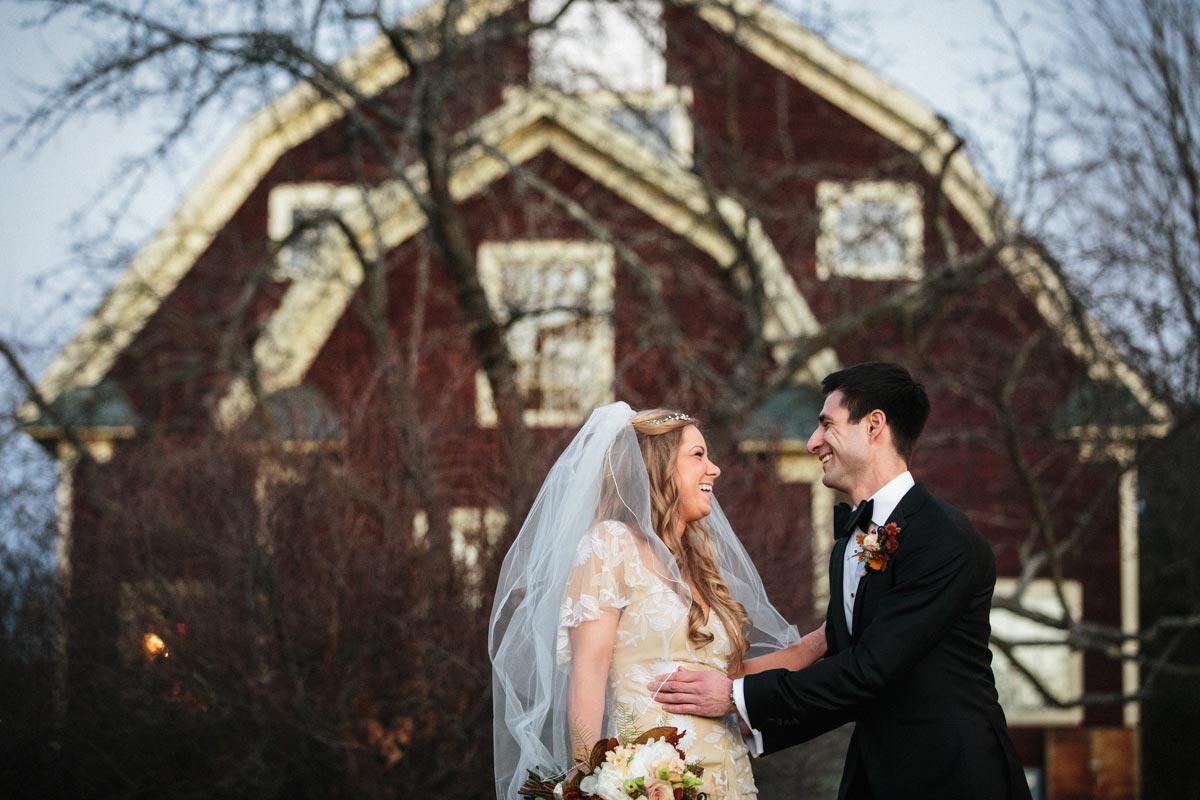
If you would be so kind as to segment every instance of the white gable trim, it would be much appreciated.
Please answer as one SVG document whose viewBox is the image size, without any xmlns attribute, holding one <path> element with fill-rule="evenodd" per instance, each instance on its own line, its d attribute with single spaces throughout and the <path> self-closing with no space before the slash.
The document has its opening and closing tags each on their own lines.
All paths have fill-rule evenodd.
<svg viewBox="0 0 1200 800">
<path fill-rule="evenodd" d="M 701 18 L 761 58 L 918 157 L 928 173 L 938 175 L 947 154 L 952 153 L 941 188 L 986 247 L 1018 240 L 1020 227 L 989 188 L 964 151 L 955 149 L 958 138 L 924 102 L 837 50 L 777 8 L 759 0 L 683 0 L 696 7 Z M 1078 311 L 1056 272 L 1035 251 L 1008 245 L 997 256 L 1066 346 L 1087 365 L 1089 376 L 1096 380 L 1116 380 L 1124 384 L 1159 423 L 1169 422 L 1171 415 L 1165 405 L 1156 399 L 1140 377 L 1122 358 L 1091 316 Z"/>
<path fill-rule="evenodd" d="M 215 237 L 281 156 L 344 116 L 349 97 L 325 98 L 311 84 L 300 83 L 248 119 L 189 191 L 163 228 L 139 251 L 102 302 L 46 370 L 38 383 L 39 393 L 50 402 L 68 389 L 97 384 L 212 242 Z M 336 70 L 354 84 L 359 95 L 372 96 L 407 76 L 407 67 L 395 57 L 385 37 L 379 36 L 336 64 Z M 511 8 L 512 0 L 473 0 L 456 21 L 459 34 L 468 35 L 490 18 Z M 401 24 L 411 30 L 434 30 L 442 15 L 443 2 L 435 2 L 407 16 Z M 37 410 L 28 402 L 21 410 L 22 418 L 35 419 Z M 430 57 L 436 54 L 435 42 L 417 56 Z"/>
<path fill-rule="evenodd" d="M 546 90 L 534 92 L 512 90 L 501 108 L 484 118 L 464 136 L 482 142 L 460 158 L 451 175 L 450 189 L 457 202 L 468 199 L 543 151 L 551 151 L 713 258 L 722 269 L 731 269 L 739 260 L 735 246 L 707 220 L 711 210 L 699 179 L 649 149 L 578 101 Z M 362 281 L 362 271 L 348 247 L 335 245 L 328 251 L 329 267 L 313 280 L 293 282 L 252 349 L 259 389 L 267 393 L 299 384 Z M 326 184 L 281 185 L 272 191 L 270 228 L 278 234 L 286 231 L 294 209 L 323 199 L 345 210 L 344 221 L 371 249 L 391 250 L 424 228 L 427 221 L 408 192 L 396 181 L 364 193 L 359 187 L 331 187 Z M 819 332 L 819 325 L 782 260 L 757 221 L 731 198 L 719 197 L 716 208 L 731 228 L 744 236 L 762 268 L 768 304 L 763 336 L 775 344 L 778 357 L 787 358 L 790 341 Z M 218 405 L 218 424 L 227 428 L 238 424 L 253 408 L 253 393 L 247 379 L 237 379 Z M 811 358 L 804 371 L 813 379 L 837 368 L 836 356 L 825 349 Z M 420 192 L 428 183 L 419 164 L 409 169 L 407 180 Z M 377 228 L 383 241 L 375 242 L 370 231 Z"/>
</svg>

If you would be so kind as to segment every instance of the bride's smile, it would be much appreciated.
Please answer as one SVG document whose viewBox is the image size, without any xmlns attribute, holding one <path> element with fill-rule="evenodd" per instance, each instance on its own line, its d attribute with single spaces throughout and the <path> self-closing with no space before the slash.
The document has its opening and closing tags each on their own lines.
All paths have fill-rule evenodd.
<svg viewBox="0 0 1200 800">
<path fill-rule="evenodd" d="M 706 441 L 697 426 L 689 425 L 683 429 L 680 445 L 676 455 L 675 481 L 679 492 L 679 522 L 681 526 L 701 519 L 711 514 L 714 485 L 721 472 L 720 468 L 709 459 Z"/>
</svg>

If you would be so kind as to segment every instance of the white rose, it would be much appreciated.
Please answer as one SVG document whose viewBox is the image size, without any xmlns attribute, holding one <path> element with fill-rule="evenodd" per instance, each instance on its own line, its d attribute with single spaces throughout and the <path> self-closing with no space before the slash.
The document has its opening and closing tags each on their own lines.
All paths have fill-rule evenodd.
<svg viewBox="0 0 1200 800">
<path fill-rule="evenodd" d="M 593 793 L 600 796 L 604 800 L 629 800 L 624 788 L 624 778 L 614 770 L 601 770 Z"/>
<path fill-rule="evenodd" d="M 878 538 L 876 533 L 870 533 L 865 536 L 862 543 L 863 550 L 873 551 L 878 547 Z"/>
</svg>

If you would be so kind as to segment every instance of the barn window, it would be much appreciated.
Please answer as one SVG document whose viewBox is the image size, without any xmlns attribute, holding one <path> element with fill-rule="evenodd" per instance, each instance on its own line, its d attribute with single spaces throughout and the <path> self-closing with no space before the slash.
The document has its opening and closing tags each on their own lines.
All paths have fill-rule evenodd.
<svg viewBox="0 0 1200 800">
<path fill-rule="evenodd" d="M 1031 620 L 1001 608 L 993 608 L 990 618 L 993 636 L 1013 644 L 1012 655 L 1058 700 L 1078 699 L 1083 689 L 1083 658 L 1079 651 L 1071 649 L 1066 642 L 1066 631 Z M 1007 656 L 993 644 L 993 668 L 1000 700 L 1010 724 L 1045 725 L 1077 725 L 1082 723 L 1081 707 L 1063 709 L 1047 704 L 1035 688 Z M 1064 619 L 1064 609 L 1051 579 L 1037 579 L 1029 582 L 1021 598 L 1022 607 L 1054 619 Z M 1078 621 L 1082 612 L 1082 587 L 1078 581 L 1064 581 L 1061 588 L 1067 607 L 1065 614 Z M 1016 589 L 1016 578 L 998 578 L 995 587 L 996 597 L 1011 597 Z"/>
<path fill-rule="evenodd" d="M 451 556 L 463 571 L 466 598 L 471 605 L 482 607 L 483 576 L 481 558 L 486 550 L 496 547 L 502 540 L 508 519 L 507 515 L 502 509 L 491 507 L 455 507 L 450 510 L 448 517 L 451 551 Z M 417 511 L 413 519 L 413 531 L 414 541 L 419 544 L 427 537 L 429 526 L 428 517 L 425 511 Z"/>
<path fill-rule="evenodd" d="M 823 280 L 839 277 L 879 280 L 917 280 L 922 276 L 923 240 L 923 221 L 920 189 L 915 184 L 885 181 L 869 181 L 849 183 L 825 181 L 817 185 L 817 201 L 820 217 L 817 245 L 817 276 Z"/>
<path fill-rule="evenodd" d="M 525 401 L 525 421 L 529 426 L 554 427 L 579 425 L 593 407 L 611 401 L 614 366 L 614 335 L 611 319 L 613 300 L 613 249 L 605 243 L 579 241 L 524 241 L 481 244 L 478 259 L 480 277 L 498 323 L 504 326 L 506 340 L 517 367 L 519 388 Z M 476 413 L 480 425 L 493 427 L 498 423 L 489 381 L 481 370 L 476 377 L 477 396 Z"/>
<path fill-rule="evenodd" d="M 653 91 L 664 87 L 666 78 L 665 43 L 661 1 L 656 0 L 531 0 L 530 15 L 533 23 L 546 25 L 536 29 L 530 34 L 531 79 L 534 84 L 549 85 L 567 92 L 618 91 Z"/>
<path fill-rule="evenodd" d="M 324 282 L 337 277 L 341 270 L 340 263 L 345 247 L 345 235 L 336 228 L 335 217 L 344 218 L 363 206 L 364 196 L 360 187 L 325 184 L 276 187 L 269 197 L 268 234 L 279 247 L 271 276 L 273 280 L 294 282 L 309 281 Z"/>
<path fill-rule="evenodd" d="M 587 99 L 589 105 L 602 113 L 611 123 L 635 137 L 639 142 L 661 156 L 670 159 L 683 166 L 691 166 L 694 135 L 691 117 L 692 92 L 690 87 L 666 86 L 651 92 L 599 92 L 590 94 Z"/>
</svg>

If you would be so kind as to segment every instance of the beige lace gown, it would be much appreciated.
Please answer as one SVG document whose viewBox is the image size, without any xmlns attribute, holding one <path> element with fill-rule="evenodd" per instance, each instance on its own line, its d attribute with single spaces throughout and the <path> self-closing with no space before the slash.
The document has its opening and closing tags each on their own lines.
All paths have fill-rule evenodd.
<svg viewBox="0 0 1200 800">
<path fill-rule="evenodd" d="M 712 614 L 706 628 L 715 637 L 710 644 L 698 649 L 687 637 L 687 608 L 675 592 L 646 566 L 652 551 L 623 524 L 607 520 L 594 527 L 579 548 L 561 612 L 558 645 L 559 663 L 566 668 L 570 658 L 569 628 L 599 618 L 604 611 L 620 610 L 620 617 L 608 684 L 608 736 L 616 736 L 617 717 L 633 721 L 639 731 L 671 724 L 685 734 L 681 745 L 690 760 L 698 760 L 704 766 L 704 790 L 711 800 L 734 800 L 758 797 L 747 752 L 733 716 L 717 719 L 667 714 L 646 687 L 655 675 L 670 672 L 681 666 L 689 670 L 717 670 L 726 674 L 732 645 L 718 615 Z"/>
</svg>

